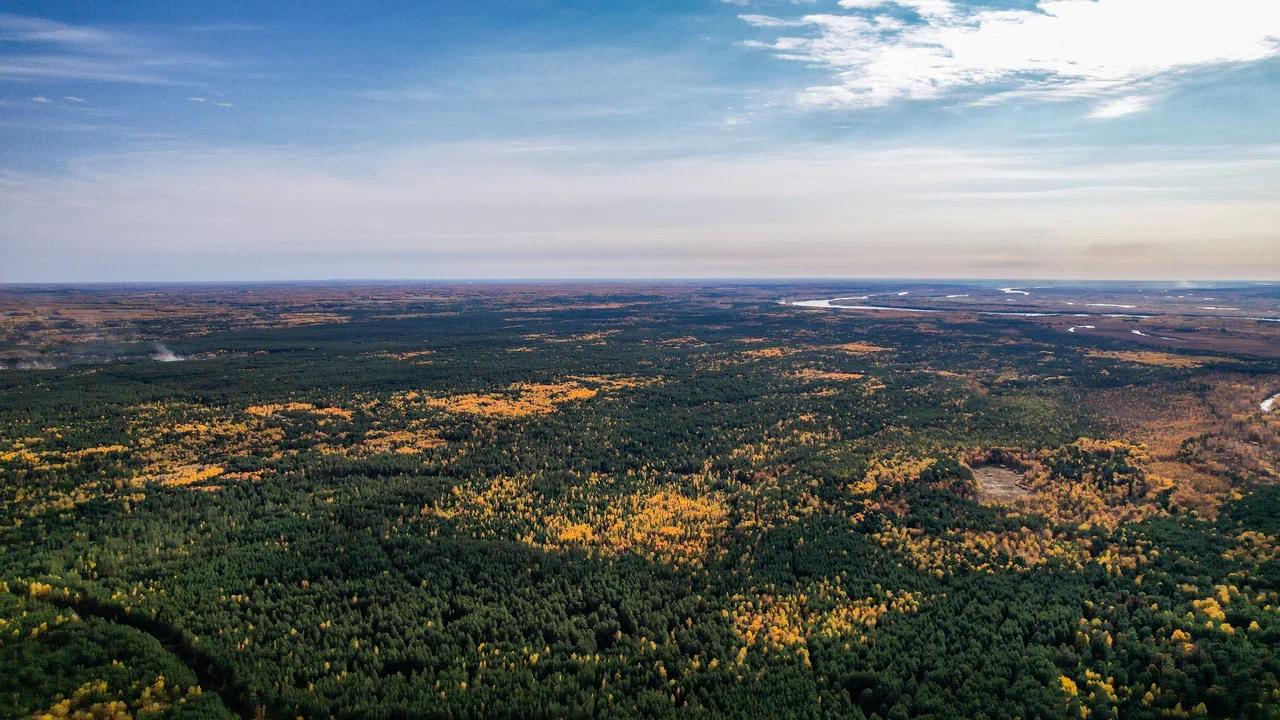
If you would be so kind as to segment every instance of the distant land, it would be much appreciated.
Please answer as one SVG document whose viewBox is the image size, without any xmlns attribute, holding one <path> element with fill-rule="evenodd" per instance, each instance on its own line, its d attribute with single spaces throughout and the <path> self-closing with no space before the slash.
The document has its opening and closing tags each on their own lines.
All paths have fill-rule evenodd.
<svg viewBox="0 0 1280 720">
<path fill-rule="evenodd" d="M 889 280 L 705 281 L 239 283 L 0 287 L 0 703 L 22 717 L 295 718 L 479 717 L 1270 718 L 1280 698 L 1280 286 L 1257 283 L 1101 283 Z"/>
</svg>

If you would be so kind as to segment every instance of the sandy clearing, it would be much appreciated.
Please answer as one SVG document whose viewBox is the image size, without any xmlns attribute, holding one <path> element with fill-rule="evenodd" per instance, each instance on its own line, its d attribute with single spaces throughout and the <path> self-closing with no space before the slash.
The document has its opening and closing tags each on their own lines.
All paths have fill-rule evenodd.
<svg viewBox="0 0 1280 720">
<path fill-rule="evenodd" d="M 1022 479 L 1022 475 L 1006 467 L 997 465 L 986 465 L 973 468 L 973 472 L 980 494 L 984 500 L 1005 503 L 1019 500 L 1028 496 L 1030 492 L 1019 484 Z"/>
</svg>

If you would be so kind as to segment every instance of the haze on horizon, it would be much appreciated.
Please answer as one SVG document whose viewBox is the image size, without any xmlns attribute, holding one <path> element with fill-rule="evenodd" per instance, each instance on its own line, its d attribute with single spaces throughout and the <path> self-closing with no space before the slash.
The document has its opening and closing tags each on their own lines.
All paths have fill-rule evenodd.
<svg viewBox="0 0 1280 720">
<path fill-rule="evenodd" d="M 648 4 L 587 1 L 312 3 L 94 3 L 17 0 L 0 15 L 0 282 L 251 280 L 418 278 L 896 277 L 1276 280 L 1280 275 L 1280 5 L 1271 0 L 692 0 Z"/>
</svg>

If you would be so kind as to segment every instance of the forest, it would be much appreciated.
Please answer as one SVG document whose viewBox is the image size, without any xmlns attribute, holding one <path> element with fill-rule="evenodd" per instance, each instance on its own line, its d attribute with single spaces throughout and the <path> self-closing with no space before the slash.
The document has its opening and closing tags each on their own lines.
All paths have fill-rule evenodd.
<svg viewBox="0 0 1280 720">
<path fill-rule="evenodd" d="M 793 308 L 775 300 L 826 288 L 684 284 L 656 285 L 192 288 L 67 290 L 5 298 L 0 385 L 0 716 L 19 718 L 965 718 L 1280 718 L 1280 415 L 1258 405 L 1280 390 L 1280 357 L 1228 347 L 1212 351 L 1203 320 L 1199 348 L 1144 344 L 1142 333 L 1091 337 L 1031 319 L 975 313 L 918 314 Z"/>
</svg>

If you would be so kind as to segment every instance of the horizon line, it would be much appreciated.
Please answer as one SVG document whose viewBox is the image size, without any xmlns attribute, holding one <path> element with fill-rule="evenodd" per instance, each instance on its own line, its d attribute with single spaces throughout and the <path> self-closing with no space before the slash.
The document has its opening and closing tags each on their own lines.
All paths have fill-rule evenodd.
<svg viewBox="0 0 1280 720">
<path fill-rule="evenodd" d="M 248 279 L 122 280 L 60 280 L 0 281 L 0 288 L 103 286 L 262 285 L 342 285 L 407 283 L 412 284 L 471 284 L 482 283 L 505 284 L 520 283 L 543 284 L 561 283 L 660 284 L 681 284 L 705 282 L 765 283 L 832 282 L 984 283 L 1011 282 L 1172 284 L 1201 284 L 1224 283 L 1267 286 L 1280 284 L 1280 277 L 1269 279 L 1245 278 L 1103 278 L 1060 276 L 889 276 L 785 276 L 767 277 L 710 275 L 706 276 L 650 276 L 628 277 L 602 276 L 524 277 L 513 276 L 491 277 L 355 277 Z"/>
</svg>

